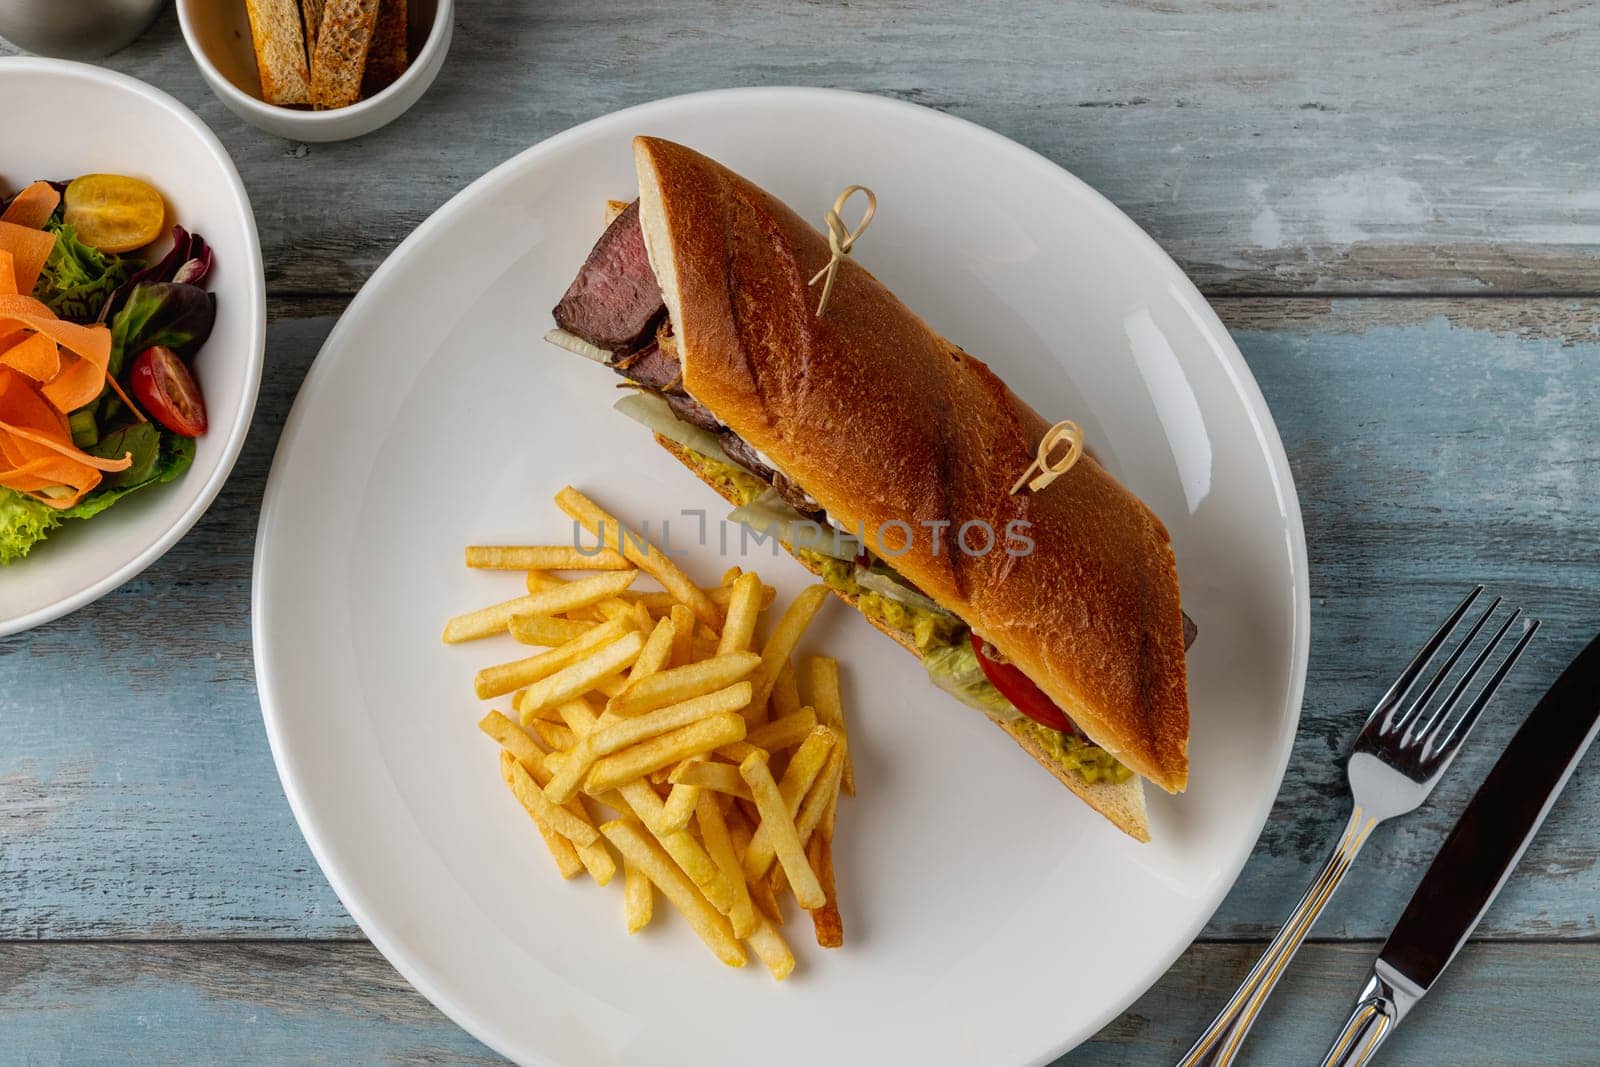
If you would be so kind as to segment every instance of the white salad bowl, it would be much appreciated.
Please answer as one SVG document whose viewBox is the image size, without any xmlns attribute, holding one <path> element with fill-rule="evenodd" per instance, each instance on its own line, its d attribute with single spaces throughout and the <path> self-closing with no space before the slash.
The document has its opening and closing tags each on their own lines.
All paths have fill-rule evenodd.
<svg viewBox="0 0 1600 1067">
<path fill-rule="evenodd" d="M 92 172 L 127 174 L 151 183 L 166 199 L 171 220 L 203 236 L 215 253 L 206 286 L 218 298 L 214 330 L 192 365 L 206 401 L 209 429 L 198 440 L 194 464 L 179 479 L 135 492 L 91 520 L 68 520 L 22 559 L 0 569 L 0 636 L 20 632 L 83 607 L 138 574 L 172 547 L 198 520 L 220 491 L 238 456 L 251 422 L 263 365 L 265 322 L 265 284 L 259 242 L 249 200 L 233 163 L 218 139 L 192 112 L 171 97 L 136 79 L 84 64 L 39 58 L 0 58 L 0 90 L 13 105 L 0 158 L 0 185 L 12 191 L 38 178 L 65 179 Z"/>
</svg>

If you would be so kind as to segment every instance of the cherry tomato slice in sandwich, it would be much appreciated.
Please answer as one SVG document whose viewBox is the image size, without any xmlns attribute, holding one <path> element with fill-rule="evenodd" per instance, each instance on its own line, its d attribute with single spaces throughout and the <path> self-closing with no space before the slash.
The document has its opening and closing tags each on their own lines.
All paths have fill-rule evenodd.
<svg viewBox="0 0 1600 1067">
<path fill-rule="evenodd" d="M 1049 697 L 1016 666 L 993 659 L 986 653 L 983 640 L 975 633 L 969 633 L 970 641 L 980 667 L 990 683 L 1022 713 L 1042 726 L 1073 734 L 1078 732 L 1074 724 Z"/>
<path fill-rule="evenodd" d="M 199 387 L 186 365 L 171 349 L 165 346 L 153 346 L 143 351 L 135 360 L 129 372 L 129 385 L 134 396 L 149 415 L 168 430 L 185 437 L 196 437 L 204 433 L 207 427 L 206 411 Z"/>
</svg>

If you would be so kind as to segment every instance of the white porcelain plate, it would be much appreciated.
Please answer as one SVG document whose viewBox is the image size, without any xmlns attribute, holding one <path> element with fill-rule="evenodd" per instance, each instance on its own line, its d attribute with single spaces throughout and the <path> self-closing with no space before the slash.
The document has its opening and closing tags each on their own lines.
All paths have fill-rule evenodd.
<svg viewBox="0 0 1600 1067">
<path fill-rule="evenodd" d="M 1103 198 L 1049 162 L 1002 137 L 939 113 L 874 97 L 832 91 L 765 89 L 705 93 L 657 102 L 598 119 L 534 147 L 474 183 L 410 236 L 365 287 L 328 340 L 290 416 L 269 482 L 256 551 L 254 617 L 257 674 L 267 728 L 287 794 L 312 850 L 347 908 L 416 988 L 484 1042 L 520 1061 L 577 1064 L 1021 1063 L 1046 1061 L 1090 1035 L 1149 986 L 1192 939 L 1236 878 L 1279 787 L 1301 703 L 1309 627 L 1303 529 L 1283 448 L 1255 383 L 1214 313 L 1160 249 Z M 856 256 L 943 333 L 982 357 L 1049 418 L 1078 418 L 1101 457 L 1168 523 L 1198 641 L 1188 659 L 1193 723 L 1191 791 L 1152 797 L 1153 844 L 1137 845 L 1090 812 L 982 718 L 932 689 L 916 663 L 840 604 L 830 605 L 808 641 L 843 660 L 860 795 L 842 806 L 837 863 L 847 947 L 818 950 L 803 914 L 786 927 L 801 967 L 779 987 L 754 963 L 740 972 L 719 965 L 674 913 L 632 939 L 624 933 L 620 888 L 561 882 L 530 824 L 498 779 L 494 747 L 474 729 L 473 670 L 519 654 L 507 638 L 447 648 L 438 637 L 447 616 L 520 593 L 520 576 L 465 570 L 462 545 L 570 539 L 551 494 L 571 482 L 635 523 L 672 518 L 675 545 L 697 536 L 686 508 L 710 512 L 711 545 L 683 557 L 692 574 L 711 583 L 740 553 L 718 551 L 715 522 L 727 509 L 610 405 L 618 395 L 611 373 L 541 342 L 550 311 L 599 233 L 604 198 L 634 196 L 629 138 L 639 132 L 672 137 L 711 154 L 817 218 L 844 184 L 875 188 L 881 209 Z M 787 599 L 808 579 L 793 562 L 753 548 L 754 562 Z"/>
<path fill-rule="evenodd" d="M 168 95 L 130 77 L 84 64 L 37 58 L 0 58 L 0 90 L 13 105 L 6 119 L 0 156 L 0 187 L 13 191 L 38 178 L 65 180 L 93 172 L 123 173 L 148 181 L 164 195 L 172 221 L 201 234 L 214 249 L 214 266 L 206 285 L 218 298 L 213 334 L 195 357 L 194 369 L 206 401 L 209 429 L 198 441 L 194 465 L 176 481 L 136 492 L 93 519 L 63 523 L 23 559 L 0 569 L 0 636 L 22 631 L 82 607 L 127 581 L 159 558 L 193 526 L 221 490 L 245 440 L 253 412 L 263 363 L 265 311 L 264 279 L 256 228 L 246 192 L 226 151 L 209 129 L 189 110 Z"/>
</svg>

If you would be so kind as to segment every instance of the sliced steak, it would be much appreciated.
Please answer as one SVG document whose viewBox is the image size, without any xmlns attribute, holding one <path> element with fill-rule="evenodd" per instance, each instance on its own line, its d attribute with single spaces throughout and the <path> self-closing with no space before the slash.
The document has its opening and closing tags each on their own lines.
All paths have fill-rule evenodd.
<svg viewBox="0 0 1600 1067">
<path fill-rule="evenodd" d="M 653 334 L 656 323 L 665 313 L 660 288 L 649 263 L 639 218 L 638 201 L 633 202 L 610 224 L 594 247 L 578 275 L 553 312 L 559 327 L 601 348 L 613 352 L 629 352 L 643 345 Z"/>
<path fill-rule="evenodd" d="M 725 453 L 735 462 L 762 480 L 772 482 L 775 472 L 762 461 L 755 449 L 735 433 L 730 430 L 720 434 L 719 441 Z"/>
<path fill-rule="evenodd" d="M 682 391 L 682 378 L 680 365 L 675 356 L 652 340 L 646 347 L 614 361 L 610 365 L 616 372 L 651 391 L 664 394 L 674 391 Z"/>
<path fill-rule="evenodd" d="M 664 397 L 675 416 L 680 420 L 713 433 L 720 433 L 727 428 L 702 404 L 684 392 L 664 394 Z"/>
</svg>

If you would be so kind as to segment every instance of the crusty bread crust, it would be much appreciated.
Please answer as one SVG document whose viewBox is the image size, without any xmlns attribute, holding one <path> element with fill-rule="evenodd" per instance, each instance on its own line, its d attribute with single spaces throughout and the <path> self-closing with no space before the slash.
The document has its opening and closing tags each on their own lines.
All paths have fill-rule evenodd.
<svg viewBox="0 0 1600 1067">
<path fill-rule="evenodd" d="M 326 0 L 311 62 L 311 102 L 316 109 L 340 108 L 355 103 L 360 97 L 362 78 L 377 16 L 379 0 Z"/>
<path fill-rule="evenodd" d="M 991 720 L 1060 782 L 1119 829 L 1141 842 L 1148 842 L 1150 838 L 1142 780 L 1135 775 L 1120 783 L 1100 782 L 1091 784 L 1056 761 L 1025 730 L 1008 726 Z M 730 504 L 737 506 L 741 502 L 723 487 L 707 479 L 683 446 L 659 434 L 654 434 L 656 442 Z M 922 654 L 906 635 L 863 613 L 863 618 L 920 660 Z M 837 589 L 831 589 L 832 593 L 854 608 L 856 599 Z M 796 561 L 820 577 L 820 570 L 804 559 L 796 556 Z"/>
<path fill-rule="evenodd" d="M 1089 455 L 1042 492 L 1009 495 L 1010 484 L 1028 465 L 1049 423 L 1008 390 L 990 369 L 932 331 L 852 258 L 843 261 L 826 315 L 816 316 L 817 291 L 806 280 L 830 258 L 826 239 L 786 206 L 728 169 L 680 145 L 652 138 L 634 139 L 645 241 L 677 333 L 687 391 L 818 500 L 833 518 L 854 530 L 864 525 L 869 546 L 1023 669 L 1091 738 L 1132 769 L 1171 792 L 1186 786 L 1189 721 L 1182 623 L 1175 564 L 1167 532 L 1154 514 Z M 975 556 L 950 547 L 968 521 L 986 522 L 997 539 L 993 550 Z M 1023 556 L 1005 552 L 1005 530 L 1023 521 L 1034 549 Z M 968 547 L 984 547 L 982 526 L 969 530 Z M 931 532 L 943 523 L 942 546 Z"/>
<path fill-rule="evenodd" d="M 307 54 L 302 36 L 300 15 L 295 0 L 245 0 L 263 101 L 275 105 L 302 105 L 310 102 L 310 83 Z"/>
</svg>

